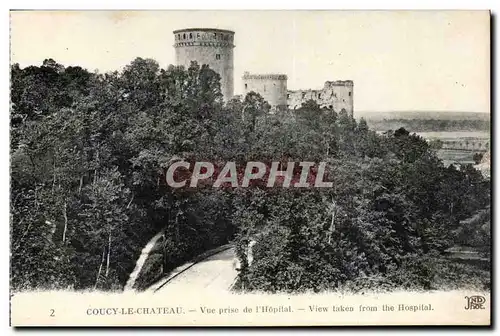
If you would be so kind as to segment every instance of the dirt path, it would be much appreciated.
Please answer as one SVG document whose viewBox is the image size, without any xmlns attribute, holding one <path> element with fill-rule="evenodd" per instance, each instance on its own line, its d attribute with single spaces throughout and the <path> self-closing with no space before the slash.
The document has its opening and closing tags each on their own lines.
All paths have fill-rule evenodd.
<svg viewBox="0 0 500 336">
<path fill-rule="evenodd" d="M 236 260 L 234 248 L 230 248 L 210 256 L 202 261 L 197 262 L 191 266 L 181 267 L 181 269 L 186 269 L 181 271 L 174 276 L 164 285 L 157 287 L 156 293 L 161 295 L 176 294 L 188 291 L 193 291 L 204 290 L 228 292 L 238 273 L 235 268 Z"/>
</svg>

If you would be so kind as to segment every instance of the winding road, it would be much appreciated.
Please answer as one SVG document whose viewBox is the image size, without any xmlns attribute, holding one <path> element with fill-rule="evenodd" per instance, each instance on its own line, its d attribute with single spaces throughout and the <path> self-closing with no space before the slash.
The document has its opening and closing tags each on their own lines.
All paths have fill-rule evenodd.
<svg viewBox="0 0 500 336">
<path fill-rule="evenodd" d="M 234 247 L 228 247 L 199 261 L 188 263 L 176 269 L 168 276 L 149 288 L 159 294 L 165 295 L 174 294 L 190 291 L 208 290 L 212 292 L 229 292 L 231 287 L 237 276 L 237 269 L 236 271 L 237 260 Z"/>
</svg>

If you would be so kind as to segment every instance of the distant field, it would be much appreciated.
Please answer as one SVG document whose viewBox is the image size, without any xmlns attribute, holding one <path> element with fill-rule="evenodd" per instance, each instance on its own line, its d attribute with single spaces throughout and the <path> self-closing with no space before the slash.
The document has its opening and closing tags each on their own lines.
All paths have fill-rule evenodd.
<svg viewBox="0 0 500 336">
<path fill-rule="evenodd" d="M 403 111 L 401 112 L 355 112 L 354 114 L 356 119 L 364 118 L 371 129 L 382 132 L 404 128 L 410 132 L 458 132 L 467 131 L 490 132 L 491 126 L 489 113 L 460 112 L 447 112 L 415 111 Z"/>
<path fill-rule="evenodd" d="M 476 138 L 486 139 L 490 138 L 489 132 L 479 131 L 455 131 L 449 132 L 418 132 L 417 134 L 427 139 L 455 139 Z"/>
<path fill-rule="evenodd" d="M 417 134 L 429 140 L 432 139 L 439 139 L 444 140 L 457 139 L 484 138 L 488 139 L 491 135 L 487 132 L 477 131 L 456 131 L 454 132 L 418 132 Z M 449 149 L 442 149 L 437 151 L 437 154 L 440 159 L 443 160 L 444 165 L 447 166 L 453 163 L 468 164 L 475 164 L 473 159 L 474 151 L 468 151 L 456 149 L 451 150 Z"/>
<path fill-rule="evenodd" d="M 474 152 L 469 151 L 455 150 L 438 150 L 437 152 L 437 156 L 442 160 L 444 165 L 447 166 L 454 163 L 467 164 L 476 164 L 473 160 L 473 158 Z"/>
<path fill-rule="evenodd" d="M 397 111 L 383 112 L 361 111 L 357 111 L 354 113 L 356 118 L 360 118 L 362 117 L 368 120 L 397 119 L 414 119 L 437 120 L 475 120 L 490 121 L 490 113 L 468 112 L 454 112 L 432 111 Z"/>
<path fill-rule="evenodd" d="M 461 131 L 457 132 L 421 132 L 415 133 L 421 136 L 427 140 L 436 139 L 445 140 L 443 139 L 449 140 L 458 139 L 456 140 L 474 138 L 489 139 L 491 135 L 487 132 L 473 131 Z M 454 149 L 441 149 L 436 152 L 438 157 L 442 160 L 445 166 L 448 166 L 453 163 L 468 164 L 475 164 L 473 156 L 477 151 Z M 380 131 L 377 133 L 381 134 L 384 133 Z"/>
<path fill-rule="evenodd" d="M 404 128 L 410 132 L 462 132 L 467 131 L 490 132 L 491 125 L 489 120 L 445 120 L 423 119 L 391 119 L 373 120 L 367 119 L 367 122 L 370 128 L 379 131 L 395 130 L 400 128 Z"/>
</svg>

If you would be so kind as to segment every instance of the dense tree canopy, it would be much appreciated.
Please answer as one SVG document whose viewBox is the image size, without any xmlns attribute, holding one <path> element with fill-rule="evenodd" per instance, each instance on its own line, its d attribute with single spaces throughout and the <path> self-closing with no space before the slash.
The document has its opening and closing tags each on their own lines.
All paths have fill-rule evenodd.
<svg viewBox="0 0 500 336">
<path fill-rule="evenodd" d="M 232 241 L 243 261 L 239 279 L 240 288 L 275 291 L 336 289 L 349 285 L 363 287 L 375 282 L 391 286 L 430 288 L 427 258 L 438 255 L 454 243 L 462 222 L 490 203 L 489 184 L 473 167 L 444 167 L 426 141 L 402 129 L 383 135 L 375 134 L 363 119 L 358 122 L 346 113 L 320 107 L 311 100 L 293 113 L 270 114 L 269 106 L 259 94 L 251 92 L 242 101 L 235 99 L 224 105 L 220 88 L 219 75 L 204 65 L 192 64 L 188 69 L 172 66 L 162 70 L 155 60 L 137 58 L 120 71 L 102 74 L 89 72 L 81 67 L 65 67 L 52 60 L 21 69 L 17 64 L 11 65 L 11 202 L 12 286 L 18 289 L 27 288 L 122 289 L 144 245 L 158 232 L 163 232 L 161 259 L 151 261 L 142 285 L 205 250 Z M 173 189 L 165 183 L 165 171 L 172 162 L 180 159 L 194 161 L 224 162 L 273 161 L 289 162 L 310 161 L 327 163 L 327 173 L 333 182 L 333 188 L 225 188 Z M 250 239 L 256 239 L 254 262 L 249 266 L 244 252 Z"/>
</svg>

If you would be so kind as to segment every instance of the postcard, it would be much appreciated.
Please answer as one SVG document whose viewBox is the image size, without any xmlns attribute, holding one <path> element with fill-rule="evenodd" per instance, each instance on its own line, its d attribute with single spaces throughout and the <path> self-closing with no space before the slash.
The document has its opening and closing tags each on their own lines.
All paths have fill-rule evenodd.
<svg viewBox="0 0 500 336">
<path fill-rule="evenodd" d="M 10 310 L 11 326 L 357 326 L 448 325 L 489 326 L 491 322 L 491 224 L 490 11 L 10 11 Z"/>
</svg>

